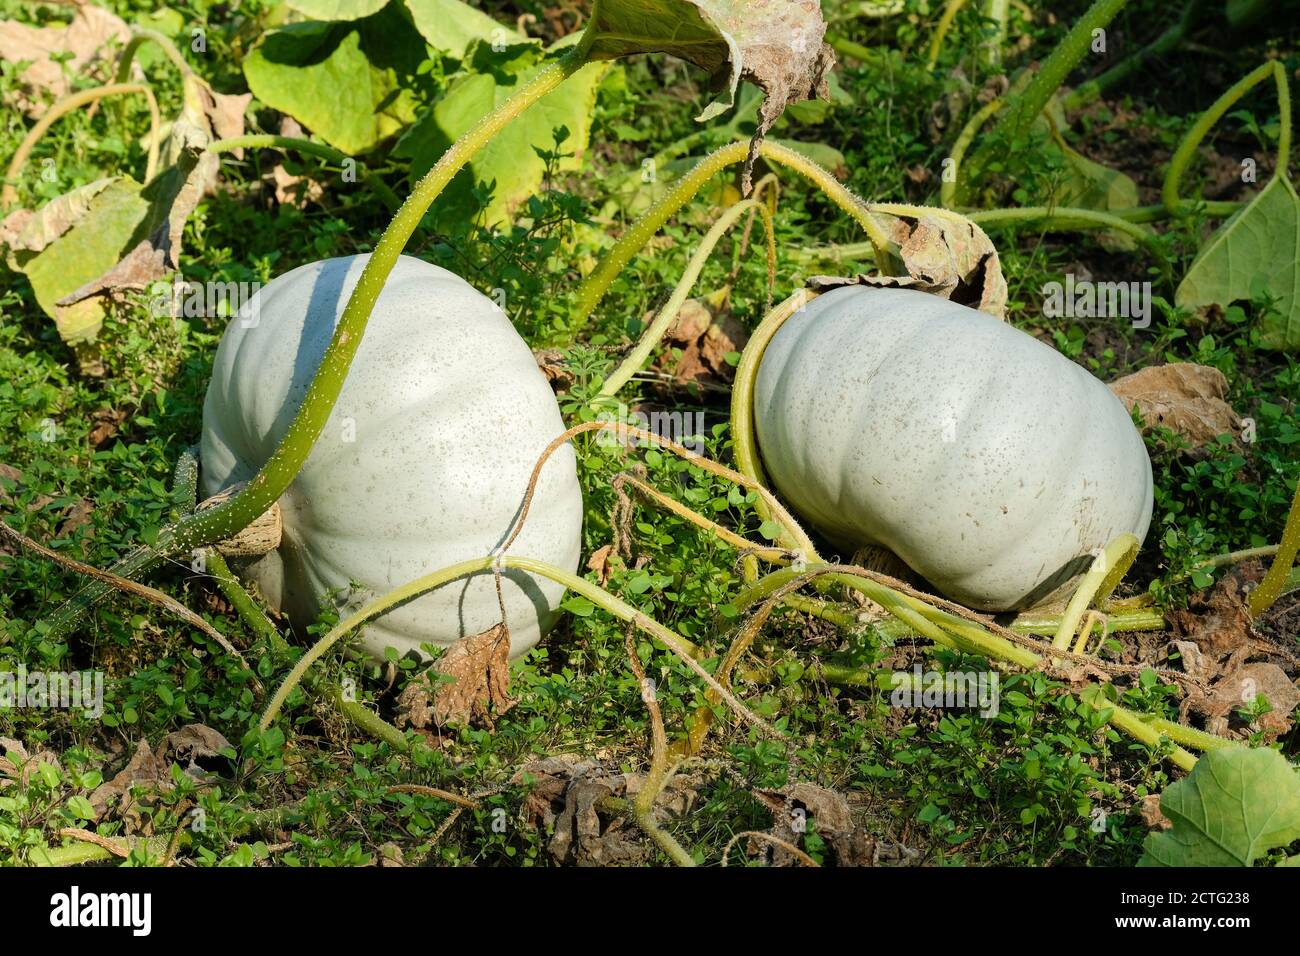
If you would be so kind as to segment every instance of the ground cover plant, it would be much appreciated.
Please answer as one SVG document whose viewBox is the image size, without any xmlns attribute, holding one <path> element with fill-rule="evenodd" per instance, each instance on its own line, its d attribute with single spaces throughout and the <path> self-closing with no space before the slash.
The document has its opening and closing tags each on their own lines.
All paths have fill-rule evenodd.
<svg viewBox="0 0 1300 956">
<path fill-rule="evenodd" d="M 0 405 L 0 855 L 12 864 L 351 865 L 806 865 L 1027 864 L 1274 865 L 1295 860 L 1300 800 L 1295 768 L 1300 583 L 1298 210 L 1289 171 L 1296 51 L 1289 21 L 1250 3 L 990 3 L 605 0 L 594 4 L 423 0 L 209 4 L 0 5 L 0 94 L 6 102 Z M 773 365 L 849 303 L 845 330 L 887 341 L 921 325 L 887 360 L 916 393 L 835 390 L 881 362 L 881 344 L 843 336 L 808 367 Z"/>
</svg>

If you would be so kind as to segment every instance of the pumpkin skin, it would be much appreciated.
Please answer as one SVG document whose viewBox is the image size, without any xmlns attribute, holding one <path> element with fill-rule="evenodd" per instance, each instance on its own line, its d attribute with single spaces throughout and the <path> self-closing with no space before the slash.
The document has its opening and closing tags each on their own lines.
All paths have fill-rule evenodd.
<svg viewBox="0 0 1300 956">
<path fill-rule="evenodd" d="M 454 273 L 403 255 L 382 291 L 335 407 L 301 472 L 281 498 L 284 537 L 279 548 L 240 570 L 298 627 L 313 622 L 328 589 L 341 589 L 333 603 L 352 606 L 455 562 L 487 555 L 505 542 L 539 454 L 564 428 L 558 405 L 526 344 L 499 308 Z M 253 476 L 287 432 L 368 255 L 313 262 L 282 275 L 261 289 L 248 306 L 248 319 L 232 318 L 220 344 L 205 402 L 201 451 L 202 489 L 206 497 Z M 501 617 L 493 576 L 487 572 L 449 583 L 374 620 L 365 627 L 360 646 L 378 660 L 389 646 L 403 655 L 426 643 L 445 646 L 495 625 Z M 510 551 L 574 570 L 580 557 L 582 502 L 573 450 L 566 445 L 545 464 L 524 529 Z M 502 575 L 513 657 L 533 647 L 553 622 L 564 588 L 556 583 L 512 569 Z"/>
<path fill-rule="evenodd" d="M 867 544 L 887 547 L 946 596 L 974 608 L 991 611 L 1021 609 L 1053 599 L 1092 562 L 1091 553 L 1125 531 L 1143 540 L 1151 520 L 1153 498 L 1152 468 L 1142 440 L 1121 402 L 1090 373 L 1034 338 L 984 313 L 919 291 L 846 286 L 828 291 L 787 320 L 770 340 L 757 370 L 754 409 L 757 442 L 768 476 L 794 509 L 847 553 Z"/>
</svg>

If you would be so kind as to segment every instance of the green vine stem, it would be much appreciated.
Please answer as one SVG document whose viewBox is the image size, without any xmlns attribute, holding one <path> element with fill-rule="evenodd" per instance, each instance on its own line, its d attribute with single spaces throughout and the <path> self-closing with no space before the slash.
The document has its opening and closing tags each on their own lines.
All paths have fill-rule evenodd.
<svg viewBox="0 0 1300 956">
<path fill-rule="evenodd" d="M 114 572 L 124 577 L 135 577 L 168 559 L 232 536 L 262 514 L 282 495 L 299 472 L 334 407 L 372 311 L 387 278 L 428 208 L 460 169 L 515 118 L 584 65 L 590 44 L 587 36 L 558 60 L 550 63 L 449 148 L 421 180 L 393 218 L 371 254 L 335 328 L 334 334 L 303 400 L 279 446 L 245 488 L 222 505 L 191 515 L 160 533 L 154 548 L 138 549 L 114 565 Z M 110 591 L 91 581 L 48 619 L 50 639 L 67 634 L 88 610 Z"/>
<path fill-rule="evenodd" d="M 246 148 L 256 149 L 265 148 L 289 149 L 340 164 L 351 158 L 342 152 L 327 145 L 300 138 L 268 134 L 250 134 L 217 140 L 209 144 L 206 151 L 215 154 L 222 154 Z M 359 164 L 365 181 L 378 198 L 393 212 L 401 207 L 401 200 L 385 183 L 364 164 Z"/>
<path fill-rule="evenodd" d="M 303 655 L 273 695 L 259 722 L 259 729 L 266 730 L 275 719 L 288 696 L 299 684 L 308 669 L 339 641 L 361 625 L 391 609 L 452 581 L 487 570 L 517 569 L 547 578 L 584 597 L 617 619 L 631 624 L 668 648 L 706 684 L 721 695 L 741 718 L 770 737 L 781 739 L 784 735 L 775 730 L 732 695 L 695 658 L 689 641 L 599 586 L 563 569 L 535 559 L 505 555 L 490 555 L 457 563 L 414 580 L 372 601 L 333 628 Z"/>
<path fill-rule="evenodd" d="M 1300 549 L 1300 483 L 1299 481 L 1279 546 L 1272 564 L 1264 578 L 1250 595 L 1249 606 L 1252 616 L 1258 617 L 1270 608 L 1282 594 L 1290 570 Z"/>
<path fill-rule="evenodd" d="M 1181 180 L 1197 149 L 1211 129 L 1226 112 L 1251 89 L 1271 76 L 1275 79 L 1279 104 L 1280 125 L 1277 163 L 1274 175 L 1286 177 L 1290 157 L 1291 135 L 1291 118 L 1290 93 L 1285 67 L 1278 61 L 1268 61 L 1241 79 L 1214 102 L 1199 118 L 1180 143 L 1171 160 L 1164 179 L 1162 190 L 1162 204 L 1174 215 L 1188 205 L 1180 199 Z"/>
<path fill-rule="evenodd" d="M 951 179 L 944 177 L 940 189 L 940 204 L 951 209 L 955 204 L 958 177 L 966 153 L 975 136 L 993 114 L 1000 110 L 1006 104 L 1002 98 L 995 98 L 974 113 L 964 125 L 950 151 L 949 158 L 952 164 L 947 172 L 951 175 Z"/>
<path fill-rule="evenodd" d="M 1126 4 L 1128 0 L 1098 0 L 1084 13 L 1043 63 L 1038 73 L 999 120 L 994 132 L 1005 134 L 1005 138 L 1015 141 L 1027 134 L 1033 123 L 1072 71 L 1090 50 L 1094 30 L 1105 28 Z M 978 180 L 993 155 L 991 141 L 986 140 L 975 152 L 971 161 L 972 173 L 971 181 Z"/>
<path fill-rule="evenodd" d="M 761 214 L 766 232 L 769 274 L 775 271 L 776 249 L 772 214 L 767 205 L 751 198 L 739 201 L 723 212 L 704 237 L 699 247 L 691 257 L 683 274 L 667 301 L 633 350 L 603 384 L 598 394 L 597 399 L 611 399 L 642 367 L 647 359 L 676 320 L 682 305 L 697 281 L 715 246 L 730 228 L 749 210 L 756 210 Z"/>
<path fill-rule="evenodd" d="M 1047 231 L 1075 231 L 1081 228 L 1111 229 L 1131 237 L 1152 251 L 1163 265 L 1167 265 L 1166 258 L 1158 236 L 1114 213 L 1080 208 L 1053 206 L 1038 206 L 974 211 L 967 214 L 971 220 L 983 226 L 995 228 L 1031 222 L 1039 223 Z"/>
<path fill-rule="evenodd" d="M 626 231 L 579 286 L 569 325 L 573 335 L 585 327 L 597 304 L 617 277 L 671 216 L 695 196 L 703 184 L 724 168 L 745 161 L 750 144 L 746 141 L 726 145 L 712 153 L 685 174 Z M 831 173 L 792 149 L 764 141 L 758 151 L 763 158 L 787 167 L 811 181 L 833 202 L 862 226 L 877 253 L 879 262 L 889 262 L 891 245 L 887 235 L 863 202 L 837 181 Z"/>
<path fill-rule="evenodd" d="M 146 162 L 145 181 L 152 179 L 157 167 L 160 145 L 159 136 L 161 121 L 158 104 L 150 86 L 137 83 L 115 83 L 80 91 L 64 97 L 52 104 L 27 134 L 12 157 L 6 173 L 6 180 L 0 198 L 0 211 L 6 211 L 17 198 L 16 184 L 19 174 L 32 150 L 48 130 L 58 119 L 82 106 L 112 96 L 138 93 L 146 98 L 150 114 L 149 144 Z"/>
<path fill-rule="evenodd" d="M 1006 41 L 1010 5 L 1009 0 L 986 0 L 983 12 L 984 20 L 992 25 L 991 34 L 982 46 L 982 58 L 985 66 L 996 69 L 1002 64 L 1002 48 Z"/>
<path fill-rule="evenodd" d="M 1128 532 L 1120 535 L 1108 544 L 1097 554 L 1088 571 L 1080 581 L 1062 617 L 1052 642 L 1054 648 L 1061 650 L 1068 649 L 1086 611 L 1094 603 L 1103 604 L 1113 591 L 1136 558 L 1140 543 L 1136 537 Z"/>
<path fill-rule="evenodd" d="M 935 27 L 929 48 L 926 63 L 926 69 L 933 71 L 937 65 L 943 43 L 958 13 L 965 7 L 967 0 L 946 0 L 945 6 Z"/>
<path fill-rule="evenodd" d="M 1122 81 L 1144 66 L 1151 59 L 1174 50 L 1198 21 L 1207 4 L 1207 0 L 1192 0 L 1183 9 L 1181 17 L 1152 43 L 1128 56 L 1095 78 L 1085 82 L 1065 97 L 1063 104 L 1067 110 L 1077 110 L 1092 102 L 1113 85 Z"/>
<path fill-rule="evenodd" d="M 952 635 L 945 635 L 938 625 L 922 618 L 920 613 L 902 602 L 907 599 L 865 576 L 871 572 L 832 565 L 820 565 L 799 571 L 790 569 L 774 572 L 746 591 L 733 604 L 740 610 L 775 594 L 795 580 L 809 580 L 816 575 L 857 588 L 914 628 L 919 633 L 944 646 L 954 647 L 953 637 L 960 631 L 963 640 L 959 649 L 975 651 L 992 660 L 1007 661 L 1029 669 L 1039 666 L 1042 659 L 1028 650 L 999 640 L 1000 644 L 987 640 L 997 637 L 950 615 Z M 1153 749 L 1158 747 L 1161 736 L 1180 741 L 1202 749 L 1233 745 L 1234 742 L 1165 721 L 1161 723 L 1107 701 L 1104 708 L 1112 710 L 1109 722 Z M 1188 771 L 1195 763 L 1195 756 L 1176 746 L 1171 757 L 1178 766 Z M 1101 693 L 1101 685 L 1091 685 L 1080 694 L 1083 699 L 1102 709 L 1096 702 Z M 874 676 L 863 675 L 862 683 L 874 680 Z M 919 619 L 923 626 L 914 626 Z"/>
<path fill-rule="evenodd" d="M 1155 631 L 1164 630 L 1167 626 L 1164 614 L 1156 608 L 1123 609 L 1107 613 L 1107 627 L 1111 633 L 1138 631 Z M 1053 636 L 1060 630 L 1063 615 L 1044 614 L 1029 612 L 1019 616 L 1008 625 L 1011 630 L 1021 633 L 1048 636 Z"/>
<path fill-rule="evenodd" d="M 753 393 L 757 376 L 757 369 L 766 346 L 784 322 L 815 298 L 817 293 L 804 289 L 799 289 L 768 313 L 751 335 L 737 367 L 733 383 L 730 416 L 734 457 L 737 471 L 753 482 L 765 488 L 767 483 L 758 453 L 753 421 Z M 801 546 L 787 531 L 776 542 L 793 550 Z M 806 554 L 806 559 L 815 560 L 817 554 L 813 551 Z M 766 517 L 772 516 L 760 508 L 760 514 Z"/>
<path fill-rule="evenodd" d="M 1061 232 L 1094 229 L 1125 229 L 1116 220 L 1129 224 L 1146 224 L 1168 220 L 1173 216 L 1184 216 L 1199 211 L 1212 218 L 1228 217 L 1246 204 L 1239 201 L 1214 201 L 1194 204 L 1185 203 L 1173 214 L 1161 204 L 1111 210 L 1106 212 L 1072 207 L 1048 206 L 968 211 L 964 214 L 972 221 L 994 228 L 1009 227 L 1026 221 L 1045 221 L 1049 231 Z M 785 257 L 798 262 L 856 262 L 870 259 L 874 251 L 868 242 L 829 245 L 784 251 Z M 1154 248 L 1156 239 L 1151 233 L 1124 230 L 1131 236 Z"/>
<path fill-rule="evenodd" d="M 792 552 L 785 549 L 769 547 L 751 541 L 691 509 L 630 472 L 624 472 L 614 477 L 612 484 L 616 491 L 624 485 L 631 485 L 644 497 L 673 514 L 685 520 L 730 546 L 746 554 L 774 563 L 783 563 L 791 560 Z"/>
<path fill-rule="evenodd" d="M 239 618 L 245 622 L 256 636 L 266 641 L 275 659 L 283 662 L 292 656 L 292 649 L 280 632 L 247 592 L 231 570 L 223 555 L 215 549 L 204 549 L 204 565 L 223 596 L 231 605 Z"/>
<path fill-rule="evenodd" d="M 837 52 L 845 56 L 868 64 L 877 63 L 885 59 L 888 55 L 885 51 L 865 46 L 842 36 L 827 32 L 825 39 L 828 45 Z"/>
<path fill-rule="evenodd" d="M 119 57 L 116 82 L 123 83 L 129 79 L 131 67 L 138 50 L 147 42 L 152 42 L 160 48 L 171 63 L 177 68 L 184 80 L 194 72 L 171 38 L 157 31 L 146 28 L 132 28 L 131 37 L 123 49 Z"/>
<path fill-rule="evenodd" d="M 270 647 L 274 661 L 284 662 L 293 656 L 293 649 L 235 576 L 222 555 L 214 549 L 205 549 L 205 560 L 207 571 L 214 578 L 220 591 L 239 616 Z M 347 699 L 339 686 L 330 684 L 323 688 L 325 694 L 348 720 L 360 729 L 388 743 L 395 751 L 406 752 L 408 745 L 405 735 L 359 702 Z"/>
</svg>

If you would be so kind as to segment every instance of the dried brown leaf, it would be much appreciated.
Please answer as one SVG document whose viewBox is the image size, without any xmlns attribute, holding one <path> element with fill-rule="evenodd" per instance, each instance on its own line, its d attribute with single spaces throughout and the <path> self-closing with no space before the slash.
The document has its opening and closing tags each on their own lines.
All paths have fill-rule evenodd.
<svg viewBox="0 0 1300 956">
<path fill-rule="evenodd" d="M 1002 320 L 1006 318 L 1007 288 L 996 249 L 986 234 L 974 223 L 923 216 L 919 218 L 900 217 L 895 223 L 893 239 L 899 244 L 898 254 L 907 272 L 906 276 L 861 275 L 850 278 L 815 276 L 808 280 L 808 287 L 822 292 L 845 285 L 916 289 L 975 308 Z"/>
<path fill-rule="evenodd" d="M 78 4 L 68 25 L 39 28 L 13 21 L 0 21 L 0 59 L 15 64 L 29 60 L 31 64 L 18 75 L 19 83 L 29 93 L 47 92 L 55 100 L 71 92 L 70 79 L 97 75 L 108 80 L 115 52 L 130 39 L 130 29 L 124 21 L 109 11 L 87 4 Z M 32 113 L 42 112 L 41 96 L 19 95 L 15 104 Z M 72 54 L 63 67 L 52 58 L 54 54 Z"/>
<path fill-rule="evenodd" d="M 1160 807 L 1161 793 L 1146 795 L 1142 800 L 1140 807 L 1140 815 L 1143 823 L 1150 829 L 1156 829 L 1163 830 L 1171 828 L 1173 824 L 1162 812 Z"/>
<path fill-rule="evenodd" d="M 1159 366 L 1152 366 L 1121 378 L 1110 384 L 1111 389 L 1130 411 L 1136 406 L 1148 427 L 1160 426 L 1176 432 L 1197 446 L 1213 441 L 1221 434 L 1238 435 L 1242 422 L 1226 400 L 1228 385 L 1226 378 L 1218 369 L 1189 363 L 1172 363 Z"/>
<path fill-rule="evenodd" d="M 767 806 L 773 817 L 772 837 L 798 847 L 808 830 L 809 821 L 814 822 L 816 832 L 830 851 L 830 862 L 837 866 L 872 866 L 877 864 L 877 842 L 854 822 L 848 802 L 842 794 L 804 781 L 778 790 L 754 790 L 754 795 Z M 767 854 L 771 866 L 799 866 L 797 858 L 788 850 L 765 840 L 750 838 L 748 849 L 751 856 Z"/>
<path fill-rule="evenodd" d="M 656 363 L 656 369 L 669 375 L 675 384 L 726 384 L 734 380 L 734 368 L 725 360 L 728 354 L 741 352 L 748 341 L 748 330 L 729 314 L 718 319 L 706 304 L 696 299 L 687 299 L 683 303 L 676 320 L 664 338 L 680 352 L 680 359 L 668 353 L 663 354 Z M 644 319 L 647 324 L 653 319 L 653 313 L 647 313 Z"/>
<path fill-rule="evenodd" d="M 505 714 L 516 702 L 509 696 L 509 631 L 504 623 L 455 643 L 436 661 L 431 670 L 449 681 L 437 685 L 432 702 L 433 720 L 439 725 L 467 723 L 479 717 L 491 726 L 491 716 Z"/>
</svg>

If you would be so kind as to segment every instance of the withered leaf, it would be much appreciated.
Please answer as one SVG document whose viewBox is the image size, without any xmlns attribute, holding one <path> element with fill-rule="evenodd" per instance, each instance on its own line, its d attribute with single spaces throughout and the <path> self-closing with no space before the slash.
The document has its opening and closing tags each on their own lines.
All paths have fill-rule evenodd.
<svg viewBox="0 0 1300 956">
<path fill-rule="evenodd" d="M 1207 669 L 1211 664 L 1245 648 L 1253 636 L 1252 620 L 1247 603 L 1248 587 L 1253 579 L 1257 580 L 1261 573 L 1258 565 L 1239 565 L 1227 574 L 1207 593 L 1202 592 L 1194 597 L 1188 609 L 1174 612 L 1170 615 L 1170 622 L 1179 637 L 1196 645 L 1211 662 L 1202 664 L 1202 677 L 1214 672 Z"/>
<path fill-rule="evenodd" d="M 731 108 L 740 81 L 747 78 L 765 93 L 742 179 L 744 194 L 750 190 L 752 166 L 762 139 L 788 104 L 827 95 L 827 76 L 835 62 L 833 53 L 823 41 L 826 29 L 818 0 L 607 0 L 595 6 L 589 28 L 594 39 L 591 56 L 598 58 L 618 57 L 633 53 L 664 52 L 680 57 L 710 72 L 724 93 L 698 117 L 707 121 Z"/>
<path fill-rule="evenodd" d="M 801 782 L 778 790 L 754 790 L 754 795 L 773 813 L 771 836 L 797 847 L 808 830 L 808 822 L 815 821 L 815 830 L 830 852 L 830 862 L 837 866 L 873 866 L 878 862 L 876 841 L 854 822 L 848 803 L 843 794 L 806 782 Z M 769 854 L 769 864 L 775 866 L 799 866 L 799 862 L 790 851 L 766 841 L 750 838 L 748 852 L 754 856 Z"/>
<path fill-rule="evenodd" d="M 12 21 L 0 21 L 0 59 L 12 63 L 31 62 L 18 78 L 19 83 L 30 92 L 47 92 L 55 99 L 71 92 L 70 79 L 92 75 L 98 68 L 106 79 L 115 52 L 130 39 L 130 29 L 124 21 L 109 11 L 84 3 L 78 3 L 69 23 L 65 26 L 37 27 Z M 21 96 L 18 102 L 21 107 L 36 114 L 43 109 L 38 97 Z M 56 54 L 71 54 L 63 67 L 52 58 Z"/>
<path fill-rule="evenodd" d="M 92 297 L 127 290 L 140 290 L 177 268 L 185 223 L 202 196 L 217 159 L 204 151 L 210 139 L 202 130 L 178 120 L 173 126 L 171 139 L 178 144 L 174 164 L 166 168 L 141 190 L 140 195 L 148 204 L 148 214 L 136 233 L 144 235 L 116 265 L 103 274 L 58 300 L 57 305 L 67 307 Z"/>
<path fill-rule="evenodd" d="M 728 354 L 742 352 L 749 337 L 745 327 L 729 314 L 717 319 L 709 306 L 697 299 L 687 299 L 683 303 L 676 320 L 665 336 L 665 341 L 680 351 L 680 359 L 669 352 L 664 353 L 655 364 L 658 369 L 670 375 L 674 384 L 726 384 L 734 379 L 734 369 L 727 361 Z M 653 312 L 643 318 L 648 326 L 653 317 Z"/>
<path fill-rule="evenodd" d="M 1163 830 L 1171 828 L 1173 824 L 1163 813 L 1160 808 L 1161 793 L 1145 795 L 1140 805 L 1140 815 L 1143 823 L 1150 829 L 1158 829 Z"/>
<path fill-rule="evenodd" d="M 514 785 L 532 784 L 523 806 L 524 817 L 532 826 L 553 831 L 547 845 L 554 863 L 585 866 L 642 865 L 650 860 L 654 849 L 639 828 L 619 814 L 603 809 L 600 803 L 610 796 L 633 800 L 646 781 L 643 774 L 621 772 L 596 762 L 561 756 L 532 761 L 519 769 L 511 780 Z M 695 805 L 701 781 L 688 773 L 676 773 L 656 796 L 653 812 L 660 821 L 684 815 Z"/>
<path fill-rule="evenodd" d="M 1130 411 L 1136 406 L 1148 427 L 1160 426 L 1176 432 L 1198 447 L 1224 434 L 1236 436 L 1241 428 L 1241 420 L 1226 401 L 1228 386 L 1226 378 L 1218 369 L 1189 363 L 1172 363 L 1146 368 L 1121 378 L 1110 384 L 1111 389 Z"/>
<path fill-rule="evenodd" d="M 900 217 L 895 229 L 899 256 L 907 272 L 906 276 L 860 275 L 850 278 L 815 276 L 808 280 L 807 287 L 822 292 L 845 285 L 860 285 L 889 288 L 910 288 L 936 295 L 977 309 L 1005 321 L 1008 291 L 996 249 L 986 234 L 974 223 L 924 216 L 919 218 Z"/>
<path fill-rule="evenodd" d="M 38 253 L 83 220 L 89 211 L 94 198 L 115 182 L 120 177 L 106 177 L 69 191 L 48 202 L 37 211 L 17 210 L 6 217 L 0 228 L 0 241 L 12 252 L 22 250 Z"/>
<path fill-rule="evenodd" d="M 492 716 L 505 714 L 516 702 L 509 696 L 509 659 L 510 639 L 507 627 L 503 622 L 477 635 L 462 639 L 446 650 L 430 669 L 431 675 L 445 678 L 434 686 L 432 697 L 428 696 L 429 684 L 427 680 L 413 680 L 399 698 L 403 722 L 420 729 L 433 725 L 465 724 L 479 717 L 491 727 Z"/>
</svg>

